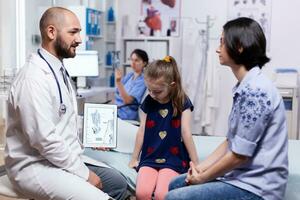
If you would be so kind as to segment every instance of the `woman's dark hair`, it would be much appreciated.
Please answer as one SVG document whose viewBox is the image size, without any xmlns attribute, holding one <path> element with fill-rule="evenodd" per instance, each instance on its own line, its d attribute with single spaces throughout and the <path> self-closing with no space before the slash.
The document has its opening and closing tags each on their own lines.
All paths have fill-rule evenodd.
<svg viewBox="0 0 300 200">
<path fill-rule="evenodd" d="M 244 64 L 246 68 L 249 72 L 249 70 L 256 66 L 263 67 L 265 63 L 269 62 L 270 59 L 266 56 L 266 39 L 262 29 L 258 23 L 254 20 L 246 17 L 242 17 L 227 22 L 223 27 L 224 42 L 227 51 L 230 57 L 234 60 L 236 64 Z"/>
<path fill-rule="evenodd" d="M 142 59 L 146 64 L 147 65 L 149 60 L 148 55 L 144 50 L 138 49 L 136 49 L 132 51 L 131 56 L 134 54 L 136 54 L 138 58 Z"/>
</svg>

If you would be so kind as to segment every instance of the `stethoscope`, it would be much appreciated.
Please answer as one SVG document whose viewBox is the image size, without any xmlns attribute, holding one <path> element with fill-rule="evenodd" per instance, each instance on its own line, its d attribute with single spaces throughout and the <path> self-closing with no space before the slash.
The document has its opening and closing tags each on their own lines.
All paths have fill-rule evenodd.
<svg viewBox="0 0 300 200">
<path fill-rule="evenodd" d="M 61 117 L 61 115 L 66 113 L 67 108 L 65 104 L 63 102 L 62 94 L 60 85 L 57 77 L 53 69 L 49 63 L 42 55 L 40 52 L 40 49 L 38 49 L 38 52 L 37 50 L 39 56 L 46 62 L 49 68 L 52 72 L 54 76 L 57 86 L 59 93 L 60 103 L 59 110 L 59 114 Z M 69 75 L 67 71 L 66 72 L 66 73 L 69 78 Z"/>
</svg>

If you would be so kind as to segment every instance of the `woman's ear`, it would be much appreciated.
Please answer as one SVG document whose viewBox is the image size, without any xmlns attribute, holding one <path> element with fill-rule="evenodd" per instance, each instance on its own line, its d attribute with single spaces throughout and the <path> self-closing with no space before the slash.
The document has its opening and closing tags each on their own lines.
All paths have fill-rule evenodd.
<svg viewBox="0 0 300 200">
<path fill-rule="evenodd" d="M 176 85 L 176 83 L 174 81 L 170 83 L 170 87 L 175 87 Z"/>
<path fill-rule="evenodd" d="M 243 47 L 239 47 L 238 52 L 239 50 L 240 55 L 243 51 Z"/>
</svg>

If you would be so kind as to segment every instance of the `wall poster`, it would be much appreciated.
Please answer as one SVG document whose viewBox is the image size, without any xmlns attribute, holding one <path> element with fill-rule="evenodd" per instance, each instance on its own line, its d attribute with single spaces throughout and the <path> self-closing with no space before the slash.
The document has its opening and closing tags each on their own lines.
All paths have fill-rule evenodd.
<svg viewBox="0 0 300 200">
<path fill-rule="evenodd" d="M 271 14 L 272 0 L 228 0 L 228 20 L 234 19 L 240 17 L 248 17 L 253 19 L 257 21 L 261 26 L 265 34 L 267 42 L 267 49 L 269 50 L 270 45 L 271 23 Z"/>
<path fill-rule="evenodd" d="M 180 25 L 179 27 L 180 18 L 181 0 L 142 0 L 142 6 L 141 16 L 142 14 L 141 20 L 147 25 L 141 30 L 139 29 L 140 34 L 143 34 L 149 36 L 179 36 L 180 30 L 179 31 Z"/>
</svg>

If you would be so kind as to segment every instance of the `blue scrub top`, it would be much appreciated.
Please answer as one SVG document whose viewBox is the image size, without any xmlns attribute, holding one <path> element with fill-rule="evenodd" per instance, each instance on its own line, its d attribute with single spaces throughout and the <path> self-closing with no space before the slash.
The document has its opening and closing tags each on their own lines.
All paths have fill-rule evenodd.
<svg viewBox="0 0 300 200">
<path fill-rule="evenodd" d="M 249 157 L 249 161 L 245 164 L 235 169 L 228 173 L 220 180 L 244 189 L 260 196 L 267 200 L 279 200 L 283 199 L 288 177 L 288 138 L 284 104 L 282 98 L 277 89 L 267 77 L 263 75 L 258 66 L 250 70 L 243 79 L 240 84 L 236 85 L 233 89 L 233 104 L 228 123 L 229 129 L 227 136 L 229 148 L 232 152 Z"/>
<path fill-rule="evenodd" d="M 130 73 L 129 73 L 123 77 L 122 82 L 127 93 L 135 99 L 132 103 L 140 104 L 144 95 L 146 88 L 144 80 L 144 75 L 142 74 L 139 76 L 134 80 L 133 79 L 134 73 L 132 72 Z M 118 117 L 125 120 L 138 120 L 138 110 L 139 106 L 137 105 L 133 105 L 131 106 L 126 106 L 118 109 Z M 115 103 L 119 106 L 124 105 L 124 102 L 120 95 L 120 94 L 117 88 L 116 87 L 115 99 Z"/>
</svg>

